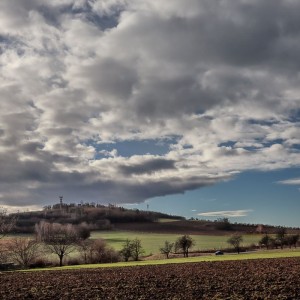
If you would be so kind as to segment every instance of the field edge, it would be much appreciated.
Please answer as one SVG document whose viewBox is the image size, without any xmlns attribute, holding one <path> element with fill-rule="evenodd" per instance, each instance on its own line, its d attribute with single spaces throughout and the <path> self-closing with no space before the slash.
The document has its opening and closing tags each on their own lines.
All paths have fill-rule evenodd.
<svg viewBox="0 0 300 300">
<path fill-rule="evenodd" d="M 225 261 L 253 260 L 266 259 L 291 258 L 298 257 L 300 258 L 300 250 L 296 249 L 297 250 L 275 251 L 271 250 L 267 251 L 260 251 L 248 253 L 232 254 L 227 254 L 220 256 L 211 255 L 203 256 L 197 256 L 185 258 L 177 258 L 154 260 L 145 260 L 113 263 L 99 264 L 76 265 L 59 267 L 43 268 L 20 270 L 18 271 L 24 272 L 47 271 L 58 271 L 69 270 L 90 269 L 105 268 L 128 267 L 144 266 L 153 265 L 162 265 L 175 264 L 198 263 L 204 262 Z"/>
</svg>

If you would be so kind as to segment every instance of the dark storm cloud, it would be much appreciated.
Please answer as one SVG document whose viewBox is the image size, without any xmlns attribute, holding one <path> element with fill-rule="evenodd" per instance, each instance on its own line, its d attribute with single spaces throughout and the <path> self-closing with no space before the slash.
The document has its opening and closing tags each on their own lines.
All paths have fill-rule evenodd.
<svg viewBox="0 0 300 300">
<path fill-rule="evenodd" d="M 0 181 L 5 183 L 10 182 L 14 182 L 35 181 L 44 182 L 48 180 L 49 176 L 50 169 L 50 165 L 44 162 L 36 161 L 19 161 L 16 155 L 7 154 L 5 155 L 1 155 L 0 158 L 1 166 Z"/>
<path fill-rule="evenodd" d="M 175 161 L 171 160 L 161 159 L 151 159 L 143 162 L 139 164 L 123 165 L 119 167 L 120 171 L 125 175 L 129 175 L 133 174 L 137 175 L 142 174 L 149 174 L 165 170 L 175 169 Z"/>
<path fill-rule="evenodd" d="M 228 179 L 228 177 L 209 178 L 209 177 L 194 176 L 194 177 L 185 178 L 184 180 L 180 177 L 171 177 L 166 180 L 148 181 L 147 185 L 143 184 L 134 184 L 128 187 L 127 190 L 128 194 L 124 195 L 124 203 L 132 203 L 141 202 L 145 199 L 162 196 L 170 195 L 179 193 L 183 193 L 188 190 L 192 190 L 203 187 L 209 186 L 214 184 L 217 182 Z"/>
</svg>

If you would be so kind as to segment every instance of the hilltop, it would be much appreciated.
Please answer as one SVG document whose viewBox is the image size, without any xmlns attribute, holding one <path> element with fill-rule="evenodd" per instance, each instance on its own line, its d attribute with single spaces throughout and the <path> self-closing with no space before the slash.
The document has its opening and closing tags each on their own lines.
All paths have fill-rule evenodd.
<svg viewBox="0 0 300 300">
<path fill-rule="evenodd" d="M 42 210 L 18 213 L 16 228 L 16 232 L 21 233 L 30 233 L 34 232 L 34 225 L 42 221 L 54 222 L 64 224 L 70 223 L 76 225 L 84 223 L 88 226 L 90 230 L 124 230 L 144 232 L 163 233 L 203 234 L 214 235 L 220 235 L 235 232 L 239 232 L 243 234 L 258 233 L 275 233 L 278 227 L 274 226 L 257 224 L 248 224 L 232 223 L 226 218 L 220 218 L 214 221 L 193 219 L 187 220 L 181 216 L 174 216 L 159 212 L 138 210 L 139 209 L 128 209 L 114 205 L 101 205 L 93 203 L 70 204 L 60 203 L 52 206 L 45 206 Z M 300 228 L 286 228 L 289 233 L 300 233 Z"/>
<path fill-rule="evenodd" d="M 180 216 L 174 216 L 158 212 L 150 211 L 144 211 L 136 209 L 128 209 L 114 205 L 101 205 L 93 203 L 84 203 L 78 204 L 72 203 L 70 204 L 61 203 L 51 206 L 45 206 L 41 211 L 19 212 L 17 216 L 16 232 L 23 233 L 30 233 L 34 232 L 34 226 L 41 221 L 45 221 L 65 224 L 69 223 L 70 224 L 76 225 L 84 223 L 89 226 L 90 230 L 113 230 L 117 224 L 139 224 L 141 223 L 146 224 L 158 222 L 160 219 L 175 220 L 184 220 L 184 218 Z"/>
</svg>

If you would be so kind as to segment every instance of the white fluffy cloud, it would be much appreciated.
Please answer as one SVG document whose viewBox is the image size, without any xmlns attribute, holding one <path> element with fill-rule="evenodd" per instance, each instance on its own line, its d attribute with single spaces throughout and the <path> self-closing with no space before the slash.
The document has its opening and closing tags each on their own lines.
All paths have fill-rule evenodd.
<svg viewBox="0 0 300 300">
<path fill-rule="evenodd" d="M 206 217 L 243 217 L 248 215 L 253 210 L 235 210 L 233 211 L 220 211 L 208 212 L 198 213 L 199 216 Z"/>
<path fill-rule="evenodd" d="M 300 187 L 300 178 L 292 178 L 294 179 L 289 179 L 281 181 L 280 181 L 277 183 L 288 185 L 299 185 Z"/>
<path fill-rule="evenodd" d="M 300 42 L 300 27 L 298 15 L 300 4 L 296 1 L 209 1 L 187 0 L 165 1 L 87 0 L 43 1 L 2 0 L 0 4 L 0 159 L 2 168 L 0 178 L 0 204 L 15 206 L 42 205 L 62 194 L 71 201 L 88 200 L 107 202 L 139 202 L 151 197 L 182 192 L 226 180 L 236 173 L 251 169 L 270 170 L 300 165 L 299 143 L 300 107 L 298 67 Z M 120 143 L 149 141 L 149 151 L 124 155 L 118 149 Z M 164 147 L 163 153 L 153 153 L 153 145 L 159 141 Z M 111 149 L 105 148 L 109 143 L 115 146 Z"/>
</svg>

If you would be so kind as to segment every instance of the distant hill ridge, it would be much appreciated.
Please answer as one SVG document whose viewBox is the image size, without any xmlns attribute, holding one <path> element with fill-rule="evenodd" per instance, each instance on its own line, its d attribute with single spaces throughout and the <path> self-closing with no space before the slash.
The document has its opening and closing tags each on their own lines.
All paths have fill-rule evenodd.
<svg viewBox="0 0 300 300">
<path fill-rule="evenodd" d="M 85 203 L 77 204 L 73 203 L 69 204 L 64 203 L 60 203 L 52 206 L 46 206 L 40 211 L 19 212 L 17 215 L 16 231 L 21 233 L 30 233 L 34 232 L 34 225 L 42 221 L 54 222 L 64 224 L 68 223 L 76 225 L 78 224 L 85 223 L 89 226 L 91 230 L 109 230 L 114 228 L 114 224 L 123 223 L 151 223 L 158 222 L 159 219 L 178 220 L 183 220 L 186 218 L 179 216 L 174 216 L 159 212 L 138 210 L 139 209 L 128 209 L 110 204 L 108 206 L 92 203 Z"/>
<path fill-rule="evenodd" d="M 228 218 L 220 218 L 214 221 L 193 219 L 187 220 L 181 216 L 176 216 L 158 212 L 133 209 L 128 209 L 110 204 L 107 206 L 93 203 L 67 204 L 62 202 L 51 206 L 46 206 L 40 211 L 21 212 L 16 215 L 18 215 L 16 227 L 16 232 L 21 233 L 33 233 L 35 225 L 41 221 L 45 221 L 66 224 L 68 223 L 76 225 L 84 223 L 88 226 L 90 230 L 125 230 L 145 232 L 170 233 L 199 234 L 227 234 L 231 232 L 239 232 L 244 234 L 257 233 L 267 233 L 271 234 L 277 232 L 278 226 L 265 225 L 259 224 L 251 224 L 231 223 Z M 300 233 L 300 228 L 285 227 L 289 233 Z"/>
</svg>

